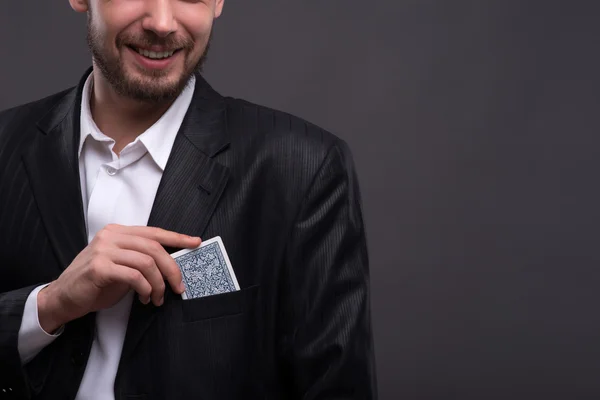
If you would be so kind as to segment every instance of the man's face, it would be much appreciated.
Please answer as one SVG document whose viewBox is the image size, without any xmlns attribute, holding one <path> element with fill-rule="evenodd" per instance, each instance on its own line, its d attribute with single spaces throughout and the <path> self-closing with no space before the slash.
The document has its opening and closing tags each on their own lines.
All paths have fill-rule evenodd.
<svg viewBox="0 0 600 400">
<path fill-rule="evenodd" d="M 191 75 L 200 68 L 208 50 L 213 22 L 221 13 L 224 0 L 70 0 L 74 9 L 88 12 L 88 43 L 92 52 L 95 65 L 116 92 L 130 98 L 146 102 L 158 102 L 172 99 L 180 93 Z"/>
</svg>

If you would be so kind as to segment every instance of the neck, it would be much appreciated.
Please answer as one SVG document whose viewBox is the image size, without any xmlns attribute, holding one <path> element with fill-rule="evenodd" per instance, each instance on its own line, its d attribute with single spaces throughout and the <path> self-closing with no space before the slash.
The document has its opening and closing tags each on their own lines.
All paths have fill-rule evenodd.
<svg viewBox="0 0 600 400">
<path fill-rule="evenodd" d="M 90 98 L 90 108 L 93 120 L 102 133 L 116 141 L 113 150 L 117 155 L 125 147 L 156 122 L 168 109 L 174 100 L 157 103 L 148 103 L 125 97 L 117 93 L 100 72 L 93 72 L 93 88 Z"/>
</svg>

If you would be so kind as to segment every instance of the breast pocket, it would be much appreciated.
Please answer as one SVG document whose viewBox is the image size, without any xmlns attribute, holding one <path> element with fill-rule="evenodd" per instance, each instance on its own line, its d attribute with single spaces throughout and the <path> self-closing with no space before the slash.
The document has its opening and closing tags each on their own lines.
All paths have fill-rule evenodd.
<svg viewBox="0 0 600 400">
<path fill-rule="evenodd" d="M 239 315 L 248 312 L 255 302 L 255 299 L 259 289 L 259 285 L 255 285 L 236 291 L 181 301 L 183 322 L 194 322 L 222 317 Z"/>
</svg>

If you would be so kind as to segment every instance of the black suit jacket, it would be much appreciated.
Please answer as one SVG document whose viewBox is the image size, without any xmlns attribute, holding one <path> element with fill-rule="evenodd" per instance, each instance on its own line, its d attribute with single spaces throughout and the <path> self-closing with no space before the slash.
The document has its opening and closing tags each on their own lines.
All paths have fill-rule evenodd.
<svg viewBox="0 0 600 400">
<path fill-rule="evenodd" d="M 217 94 L 199 74 L 193 100 L 178 134 L 160 184 L 148 224 L 206 239 L 221 235 L 242 289 L 237 292 L 184 301 L 168 289 L 161 308 L 134 301 L 114 390 L 117 399 L 373 399 L 376 395 L 369 303 L 368 260 L 358 187 L 351 156 L 345 143 L 328 132 L 291 115 Z M 68 323 L 63 334 L 23 368 L 16 346 L 26 298 L 35 286 L 56 279 L 87 243 L 78 172 L 77 152 L 81 94 L 87 72 L 76 88 L 0 113 L 0 398 L 74 399 L 85 368 L 94 335 L 95 314 Z"/>
</svg>

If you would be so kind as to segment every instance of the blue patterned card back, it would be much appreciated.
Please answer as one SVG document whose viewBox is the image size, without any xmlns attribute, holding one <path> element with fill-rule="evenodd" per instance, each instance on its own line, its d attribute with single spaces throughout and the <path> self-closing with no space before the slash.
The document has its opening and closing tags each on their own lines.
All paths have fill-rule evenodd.
<svg viewBox="0 0 600 400">
<path fill-rule="evenodd" d="M 186 299 L 191 299 L 235 291 L 237 289 L 227 264 L 226 258 L 221 249 L 217 240 L 179 256 L 174 255 L 175 260 L 181 269 L 183 280 L 186 286 L 185 295 Z"/>
</svg>

